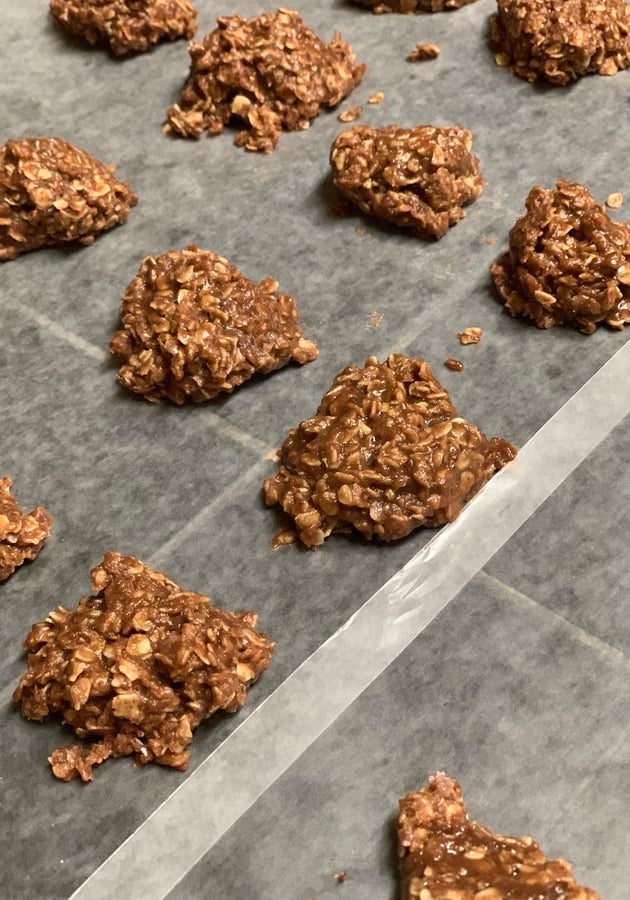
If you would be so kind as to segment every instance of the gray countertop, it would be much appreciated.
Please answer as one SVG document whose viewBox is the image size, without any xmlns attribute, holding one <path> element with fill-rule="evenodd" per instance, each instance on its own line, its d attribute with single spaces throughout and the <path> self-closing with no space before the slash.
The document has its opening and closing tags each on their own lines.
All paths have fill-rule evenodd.
<svg viewBox="0 0 630 900">
<path fill-rule="evenodd" d="M 496 67 L 486 41 L 493 0 L 481 0 L 449 15 L 377 16 L 341 1 L 292 5 L 323 39 L 338 29 L 369 68 L 364 81 L 340 107 L 364 106 L 361 121 L 373 125 L 458 124 L 471 129 L 487 187 L 463 220 L 439 242 L 424 242 L 356 215 L 340 215 L 328 175 L 329 144 L 343 127 L 334 112 L 321 115 L 307 132 L 284 134 L 271 156 L 246 153 L 232 145 L 233 133 L 191 142 L 164 137 L 160 126 L 189 69 L 185 41 L 122 62 L 68 40 L 48 18 L 45 2 L 4 3 L 0 85 L 0 144 L 12 137 L 56 135 L 113 164 L 141 197 L 125 225 L 100 236 L 89 249 L 36 251 L 0 267 L 0 475 L 10 475 L 23 508 L 43 503 L 54 517 L 54 530 L 41 555 L 0 586 L 0 804 L 0 895 L 5 898 L 210 898 L 214 900 L 389 900 L 397 894 L 393 823 L 399 798 L 441 769 L 460 780 L 473 817 L 505 833 L 532 834 L 549 854 L 571 859 L 578 877 L 608 900 L 628 898 L 630 646 L 627 455 L 630 438 L 629 333 L 600 329 L 589 338 L 565 328 L 542 332 L 507 315 L 493 297 L 488 272 L 533 185 L 568 178 L 584 183 L 600 201 L 616 190 L 630 197 L 627 157 L 630 73 L 584 79 L 567 89 L 535 88 Z M 26 723 L 13 708 L 10 699 L 24 666 L 20 646 L 30 626 L 58 604 L 73 606 L 89 589 L 89 571 L 108 549 L 133 554 L 230 610 L 254 609 L 277 646 L 274 658 L 238 715 L 211 720 L 197 729 L 186 774 L 121 759 L 103 764 L 91 785 L 55 782 L 45 759 L 53 748 L 72 740 L 56 723 Z M 281 519 L 261 502 L 261 481 L 275 470 L 269 456 L 296 422 L 311 415 L 335 374 L 347 364 L 400 351 L 428 359 L 463 417 L 525 448 L 513 465 L 490 483 L 455 524 L 386 547 L 336 535 L 315 553 L 269 547 Z M 192 408 L 144 403 L 118 388 L 106 345 L 117 325 L 120 296 L 145 256 L 193 243 L 221 253 L 254 280 L 272 275 L 298 302 L 305 334 L 321 346 L 319 360 L 252 382 L 224 400 Z M 216 15 L 269 10 L 249 0 L 231 8 L 199 0 L 200 35 L 212 29 Z M 419 41 L 439 44 L 439 59 L 411 65 L 405 56 Z M 462 348 L 455 334 L 471 324 L 484 330 L 481 344 Z M 454 355 L 466 364 L 463 373 L 449 371 L 442 363 Z M 382 105 L 366 104 L 376 90 L 384 93 Z"/>
</svg>

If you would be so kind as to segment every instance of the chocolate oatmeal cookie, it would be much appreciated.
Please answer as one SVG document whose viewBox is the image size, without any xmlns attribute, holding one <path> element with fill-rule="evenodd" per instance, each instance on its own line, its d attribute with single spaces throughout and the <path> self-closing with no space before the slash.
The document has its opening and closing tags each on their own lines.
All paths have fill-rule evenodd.
<svg viewBox="0 0 630 900">
<path fill-rule="evenodd" d="M 67 782 L 75 777 L 92 781 L 92 767 L 111 757 L 133 755 L 138 764 L 152 762 L 183 770 L 190 760 L 187 747 L 200 723 L 217 711 L 235 712 L 245 703 L 248 688 L 268 666 L 274 646 L 263 633 L 255 631 L 257 616 L 251 611 L 237 615 L 212 606 L 207 596 L 185 590 L 133 557 L 108 552 L 91 573 L 93 595 L 82 598 L 74 610 L 58 607 L 44 621 L 34 624 L 26 639 L 27 668 L 13 696 L 23 716 L 37 722 L 56 714 L 87 744 L 58 748 L 49 759 L 55 776 Z"/>
<path fill-rule="evenodd" d="M 8 477 L 0 478 L 0 582 L 5 580 L 20 566 L 27 560 L 33 560 L 39 553 L 50 532 L 52 519 L 43 506 L 38 506 L 29 513 L 23 513 L 11 492 L 12 479 Z"/>
<path fill-rule="evenodd" d="M 386 13 L 402 13 L 406 14 L 420 12 L 434 12 L 456 10 L 475 1 L 473 0 L 384 0 L 354 0 L 358 3 L 371 8 L 373 12 L 377 14 Z"/>
<path fill-rule="evenodd" d="M 366 67 L 356 63 L 351 47 L 336 32 L 329 46 L 324 44 L 295 11 L 280 9 L 249 19 L 236 15 L 217 18 L 218 27 L 201 41 L 190 44 L 191 70 L 178 103 L 168 110 L 165 132 L 197 138 L 204 132 L 219 135 L 231 121 L 244 126 L 235 139 L 236 144 L 252 151 L 270 152 L 275 146 L 282 130 L 305 130 L 322 109 L 336 106 L 361 81 Z"/>
<path fill-rule="evenodd" d="M 465 504 L 493 474 L 516 455 L 516 447 L 501 438 L 488 439 L 475 426 L 458 416 L 448 394 L 433 375 L 428 362 L 394 354 L 382 363 L 370 356 L 363 367 L 350 366 L 342 371 L 324 396 L 315 415 L 290 431 L 279 452 L 279 472 L 264 482 L 264 497 L 267 505 L 279 505 L 293 521 L 295 532 L 281 532 L 275 539 L 276 546 L 290 541 L 295 535 L 309 548 L 318 548 L 331 533 L 356 529 L 368 539 L 391 541 L 401 539 L 420 526 L 435 527 L 455 519 Z"/>
<path fill-rule="evenodd" d="M 361 211 L 401 227 L 414 229 L 420 237 L 442 237 L 450 227 L 465 216 L 464 206 L 478 198 L 483 190 L 484 180 L 479 170 L 477 157 L 471 152 L 472 138 L 470 131 L 456 126 L 449 127 L 419 126 L 407 130 L 394 125 L 381 128 L 358 125 L 340 133 L 332 145 L 330 156 L 334 184 L 349 199 L 358 205 Z"/>
<path fill-rule="evenodd" d="M 630 5 L 622 0 L 599 0 L 595 3 L 582 0 L 497 0 L 497 12 L 491 22 L 491 41 L 496 51 L 495 59 L 498 65 L 510 67 L 514 74 L 530 82 L 544 80 L 556 85 L 565 85 L 582 76 L 590 74 L 611 75 L 630 66 Z"/>
<path fill-rule="evenodd" d="M 85 41 L 91 45 L 106 45 L 115 56 L 145 52 L 162 40 L 173 40 L 184 37 L 192 38 L 196 28 L 196 8 L 187 0 L 50 0 L 50 12 L 55 19 L 68 33 Z"/>
<path fill-rule="evenodd" d="M 402 900 L 517 900 L 602 900 L 595 891 L 576 882 L 570 864 L 562 859 L 547 859 L 537 843 L 529 837 L 513 838 L 496 833 L 470 819 L 464 802 L 460 785 L 444 773 L 437 773 L 429 778 L 428 786 L 405 796 L 401 801 L 398 822 L 398 847 Z"/>
<path fill-rule="evenodd" d="M 278 282 L 270 278 L 255 284 L 222 257 L 193 245 L 182 251 L 172 251 L 145 259 L 122 299 L 120 312 L 123 328 L 115 333 L 110 343 L 110 351 L 124 358 L 118 377 L 122 385 L 152 401 L 167 398 L 176 404 L 205 401 L 232 390 L 255 375 L 267 374 L 293 361 L 302 364 L 317 358 L 318 350 L 314 343 L 304 339 L 294 298 L 278 293 Z"/>
<path fill-rule="evenodd" d="M 125 222 L 131 207 L 137 203 L 137 197 L 127 184 L 114 177 L 114 166 L 105 164 L 73 145 L 56 138 L 41 137 L 7 141 L 0 149 L 0 261 L 12 259 L 23 252 L 45 246 L 77 242 L 84 245 L 90 245 L 100 232 Z"/>
<path fill-rule="evenodd" d="M 513 226 L 509 235 L 509 249 L 490 269 L 500 300 L 511 314 L 529 317 L 540 329 L 557 325 L 572 325 L 588 335 L 601 323 L 620 330 L 630 322 L 630 224 L 613 222 L 584 186 L 560 179 L 553 190 L 535 186 L 527 196 L 525 213 Z"/>
</svg>

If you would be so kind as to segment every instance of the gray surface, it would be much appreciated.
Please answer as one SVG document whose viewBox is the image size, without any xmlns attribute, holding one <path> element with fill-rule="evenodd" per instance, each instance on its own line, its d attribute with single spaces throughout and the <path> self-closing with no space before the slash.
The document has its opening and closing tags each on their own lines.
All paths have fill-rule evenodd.
<svg viewBox="0 0 630 900">
<path fill-rule="evenodd" d="M 496 68 L 484 44 L 491 0 L 482 0 L 448 16 L 378 17 L 341 3 L 294 5 L 324 38 L 337 27 L 370 67 L 366 79 L 341 108 L 364 104 L 363 122 L 378 124 L 460 124 L 471 128 L 488 186 L 464 220 L 438 243 L 424 243 L 356 216 L 338 217 L 327 175 L 327 149 L 341 126 L 334 113 L 322 115 L 306 133 L 282 135 L 277 151 L 265 158 L 234 148 L 231 135 L 191 142 L 169 140 L 159 131 L 165 108 L 174 100 L 189 65 L 183 41 L 123 63 L 70 42 L 47 19 L 44 3 L 5 4 L 0 62 L 0 138 L 53 133 L 115 164 L 141 197 L 125 226 L 100 237 L 92 247 L 69 252 L 39 251 L 2 266 L 0 469 L 13 477 L 22 504 L 44 502 L 55 518 L 54 532 L 40 558 L 0 587 L 1 800 L 12 816 L 2 829 L 0 892 L 9 898 L 67 897 L 186 776 L 154 768 L 135 769 L 128 760 L 106 763 L 91 786 L 57 784 L 48 773 L 45 756 L 65 737 L 56 726 L 23 723 L 9 701 L 23 665 L 18 648 L 30 625 L 58 603 L 72 604 L 88 587 L 88 571 L 109 548 L 138 554 L 186 587 L 207 592 L 229 609 L 254 608 L 278 647 L 272 666 L 252 692 L 244 717 L 431 536 L 420 532 L 396 547 L 379 547 L 335 537 L 317 554 L 268 550 L 279 520 L 260 503 L 259 484 L 274 467 L 264 456 L 299 419 L 311 414 L 335 373 L 347 363 L 401 349 L 430 359 L 463 414 L 487 431 L 523 443 L 627 340 L 627 334 L 601 330 L 588 338 L 567 330 L 542 333 L 505 315 L 488 290 L 487 264 L 497 255 L 530 187 L 563 176 L 582 181 L 600 198 L 617 189 L 630 194 L 626 171 L 627 137 L 619 122 L 628 94 L 628 75 L 584 80 L 570 90 L 536 90 Z M 119 297 L 145 254 L 183 246 L 191 240 L 223 254 L 254 279 L 272 275 L 299 300 L 305 333 L 320 343 L 321 359 L 243 388 L 226 401 L 193 410 L 144 404 L 118 390 L 105 347 L 116 324 Z M 583 489 L 578 478 L 569 501 L 551 499 L 531 537 L 492 562 L 489 572 L 566 616 L 565 571 L 572 580 L 574 622 L 626 651 L 628 630 L 618 591 L 601 592 L 574 541 L 596 530 L 599 564 L 611 587 L 623 548 L 623 491 L 617 434 Z M 533 830 L 589 871 L 582 835 L 572 832 L 564 847 L 552 819 L 541 828 L 540 798 L 556 790 L 563 804 L 585 776 L 569 765 L 558 775 L 552 732 L 519 791 L 510 754 L 452 756 L 478 815 L 507 830 Z M 578 799 L 584 826 L 614 844 L 617 832 L 604 826 L 619 810 L 612 769 L 598 748 L 615 744 L 621 711 L 594 675 L 582 687 L 570 653 L 567 669 L 554 674 L 555 710 L 583 694 L 599 738 L 580 759 L 582 769 L 599 762 L 609 797 L 604 805 L 589 786 Z M 391 816 L 397 796 L 438 765 L 440 746 L 462 746 L 455 714 L 438 725 L 431 761 L 414 756 L 415 733 L 401 722 L 402 742 L 391 742 L 391 775 L 364 826 L 377 841 L 379 855 L 368 873 L 381 872 L 372 896 L 388 896 L 392 883 L 382 815 Z M 519 609 L 497 619 L 498 646 L 484 649 L 484 665 L 501 664 L 501 643 L 535 633 L 539 614 Z M 506 728 L 515 741 L 528 710 L 526 660 L 513 674 Z M 294 874 L 313 879 L 320 900 L 328 866 L 305 834 Z M 200 728 L 193 746 L 193 768 L 239 723 L 236 716 Z M 439 43 L 443 54 L 433 63 L 410 65 L 405 54 L 420 40 Z M 292 870 L 280 820 L 268 833 L 267 853 Z M 455 334 L 469 324 L 482 326 L 485 340 L 477 347 L 461 348 Z M 258 841 L 252 813 L 239 830 L 248 856 Z M 480 633 L 466 628 L 458 626 L 473 668 Z M 201 33 L 211 29 L 215 14 L 232 11 L 201 2 Z M 234 883 L 216 894 L 206 881 L 205 896 L 241 900 L 248 896 Z M 319 840 L 335 847 L 337 815 L 350 827 L 344 805 Z M 493 695 L 479 693 L 479 716 L 494 721 Z M 607 491 L 618 510 L 608 540 L 600 538 L 609 519 Z M 360 791 L 370 796 L 373 768 L 367 757 Z M 465 360 L 461 375 L 442 368 L 447 355 Z M 551 561 L 544 553 L 558 531 L 567 535 Z M 457 685 L 447 679 L 445 702 L 457 709 Z M 382 106 L 366 106 L 366 97 L 380 89 L 386 96 Z M 479 780 L 500 792 L 495 800 L 475 791 Z M 384 314 L 379 329 L 366 328 L 371 310 Z M 584 501 L 578 532 L 566 519 Z M 625 898 L 600 877 L 607 900 Z M 238 9 L 249 16 L 266 8 L 248 1 Z M 222 843 L 211 856 L 223 878 Z M 436 625 L 416 646 L 440 640 Z M 307 787 L 289 802 L 310 805 Z M 524 821 L 505 818 L 518 803 Z M 316 772 L 317 743 L 307 759 Z"/>
<path fill-rule="evenodd" d="M 398 798 L 420 786 L 431 772 L 445 770 L 461 782 L 472 817 L 506 834 L 533 834 L 548 854 L 572 859 L 576 875 L 607 898 L 625 898 L 630 871 L 626 850 L 630 817 L 618 785 L 625 782 L 630 759 L 628 744 L 629 660 L 617 660 L 603 647 L 589 645 L 575 628 L 483 573 L 472 580 L 466 589 L 264 796 L 169 895 L 169 899 L 233 897 L 366 900 L 395 897 L 395 822 Z M 331 873 L 346 870 L 347 881 L 340 887 Z"/>
</svg>

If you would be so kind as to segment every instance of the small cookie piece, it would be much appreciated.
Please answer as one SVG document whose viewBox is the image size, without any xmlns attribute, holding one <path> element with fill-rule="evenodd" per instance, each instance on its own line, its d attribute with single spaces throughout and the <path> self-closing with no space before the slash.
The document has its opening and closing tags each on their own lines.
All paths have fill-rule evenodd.
<svg viewBox="0 0 630 900">
<path fill-rule="evenodd" d="M 186 748 L 199 724 L 218 710 L 235 712 L 245 703 L 248 688 L 268 666 L 275 645 L 255 629 L 257 617 L 252 611 L 236 615 L 211 606 L 209 597 L 182 589 L 164 575 L 149 568 L 136 558 L 109 552 L 91 574 L 93 595 L 81 599 L 73 611 L 58 606 L 44 621 L 34 624 L 26 639 L 27 668 L 13 696 L 24 718 L 40 721 L 50 715 L 59 715 L 80 739 L 97 740 L 82 747 L 77 745 L 56 749 L 49 760 L 55 776 L 67 782 L 77 776 L 84 781 L 92 781 L 92 767 L 111 757 L 133 755 L 139 764 L 154 762 L 184 771 L 190 758 Z"/>
<path fill-rule="evenodd" d="M 183 37 L 192 38 L 196 29 L 196 8 L 187 0 L 116 0 L 50 0 L 50 12 L 60 26 L 72 35 L 82 39 L 91 45 L 107 45 L 114 55 L 120 56 L 132 53 L 146 52 L 161 40 L 175 40 Z"/>
<path fill-rule="evenodd" d="M 482 328 L 472 326 L 464 329 L 461 333 L 457 333 L 457 337 L 462 345 L 477 344 L 481 341 L 483 334 Z"/>
<path fill-rule="evenodd" d="M 611 75 L 630 66 L 630 5 L 622 0 L 598 0 L 597 4 L 579 0 L 497 0 L 497 12 L 491 21 L 491 42 L 496 50 L 495 59 L 498 65 L 510 67 L 514 74 L 530 82 L 544 80 L 555 85 L 565 85 L 582 76 L 590 74 Z"/>
<path fill-rule="evenodd" d="M 554 190 L 534 186 L 526 200 L 526 213 L 515 223 L 509 234 L 509 249 L 490 269 L 500 300 L 513 316 L 521 315 L 530 319 L 540 328 L 569 324 L 586 334 L 594 332 L 598 324 L 606 324 L 615 329 L 621 329 L 630 322 L 630 224 L 613 222 L 583 185 L 559 179 Z"/>
<path fill-rule="evenodd" d="M 536 900 L 602 900 L 595 891 L 576 882 L 570 864 L 562 859 L 547 859 L 537 843 L 529 837 L 517 838 L 504 836 L 470 820 L 460 785 L 446 774 L 441 772 L 429 777 L 428 785 L 405 796 L 401 801 L 397 826 L 399 865 L 401 880 L 401 900 L 424 900 L 430 898 L 452 898 L 458 900 Z"/>
<path fill-rule="evenodd" d="M 440 49 L 437 45 L 429 43 L 418 43 L 408 54 L 406 58 L 411 62 L 417 62 L 435 60 L 439 55 Z"/>
<path fill-rule="evenodd" d="M 362 79 L 366 66 L 357 64 L 351 48 L 336 31 L 329 45 L 324 44 L 302 20 L 297 12 L 281 9 L 249 19 L 236 15 L 217 18 L 218 27 L 201 41 L 191 43 L 189 50 L 192 59 L 190 74 L 178 102 L 168 110 L 165 132 L 197 138 L 205 131 L 213 135 L 221 133 L 233 119 L 246 126 L 236 135 L 235 144 L 251 151 L 270 152 L 276 145 L 282 130 L 305 130 L 322 109 L 337 106 Z"/>
<path fill-rule="evenodd" d="M 264 499 L 268 506 L 278 504 L 293 520 L 299 540 L 309 548 L 317 549 L 332 532 L 356 529 L 368 539 L 396 541 L 421 526 L 435 527 L 455 519 L 465 504 L 493 474 L 516 455 L 516 447 L 501 438 L 488 439 L 474 426 L 458 416 L 448 394 L 433 375 L 428 362 L 393 353 L 383 364 L 371 356 L 362 368 L 350 366 L 341 372 L 321 401 L 315 416 L 290 431 L 279 452 L 279 472 L 264 482 Z M 277 544 L 289 542 L 283 531 Z"/>
<path fill-rule="evenodd" d="M 39 506 L 26 514 L 22 512 L 11 492 L 12 479 L 4 476 L 0 481 L 0 582 L 5 580 L 20 566 L 27 560 L 33 560 L 39 553 L 50 532 L 52 519 L 43 506 Z"/>
<path fill-rule="evenodd" d="M 123 329 L 115 333 L 110 343 L 110 351 L 125 358 L 117 379 L 122 385 L 152 401 L 167 398 L 177 404 L 210 400 L 223 392 L 229 392 L 256 374 L 266 374 L 293 361 L 303 364 L 317 358 L 318 352 L 316 345 L 303 337 L 294 298 L 277 292 L 279 284 L 270 277 L 257 284 L 242 275 L 238 269 L 220 256 L 192 245 L 185 250 L 146 257 L 123 297 L 120 311 Z"/>
<path fill-rule="evenodd" d="M 76 242 L 85 245 L 91 244 L 100 232 L 125 222 L 131 207 L 139 200 L 128 184 L 115 178 L 113 165 L 105 164 L 70 143 L 50 136 L 7 141 L 0 149 L 0 261 L 13 259 L 23 252 L 41 247 Z"/>
<path fill-rule="evenodd" d="M 483 190 L 484 180 L 479 170 L 477 157 L 471 152 L 472 132 L 458 126 L 446 127 L 422 126 L 406 129 L 393 125 L 381 128 L 358 125 L 339 134 L 331 147 L 330 160 L 335 185 L 349 199 L 358 205 L 362 212 L 402 227 L 415 229 L 420 237 L 442 237 L 450 227 L 465 216 L 464 206 L 479 197 Z"/>
<path fill-rule="evenodd" d="M 399 13 L 408 14 L 420 12 L 430 12 L 451 11 L 459 9 L 475 1 L 473 0 L 386 0 L 386 3 L 381 0 L 355 0 L 361 5 L 370 7 L 375 14 L 392 13 Z"/>
</svg>

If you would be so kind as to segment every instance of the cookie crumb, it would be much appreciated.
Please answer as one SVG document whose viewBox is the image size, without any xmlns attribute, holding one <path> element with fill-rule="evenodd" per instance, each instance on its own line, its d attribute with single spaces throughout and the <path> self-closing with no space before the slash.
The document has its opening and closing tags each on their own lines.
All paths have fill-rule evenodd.
<svg viewBox="0 0 630 900">
<path fill-rule="evenodd" d="M 411 62 L 429 61 L 438 58 L 441 49 L 435 44 L 418 43 L 413 50 L 411 50 L 407 56 L 407 60 Z"/>
<path fill-rule="evenodd" d="M 609 195 L 606 200 L 606 205 L 610 208 L 615 209 L 619 209 L 623 204 L 623 194 L 619 192 L 616 192 Z"/>
<path fill-rule="evenodd" d="M 482 329 L 478 327 L 467 327 L 461 333 L 457 333 L 457 337 L 462 345 L 475 344 L 479 343 L 483 335 Z"/>
<path fill-rule="evenodd" d="M 379 91 L 373 94 L 369 97 L 367 103 L 373 105 L 377 105 L 382 103 L 384 99 L 384 93 Z"/>
<path fill-rule="evenodd" d="M 332 874 L 336 881 L 340 884 L 347 880 L 347 872 L 344 870 L 333 870 Z"/>
<path fill-rule="evenodd" d="M 357 120 L 361 116 L 363 109 L 359 106 L 344 111 L 340 113 L 337 117 L 338 121 L 346 123 Z"/>
</svg>

